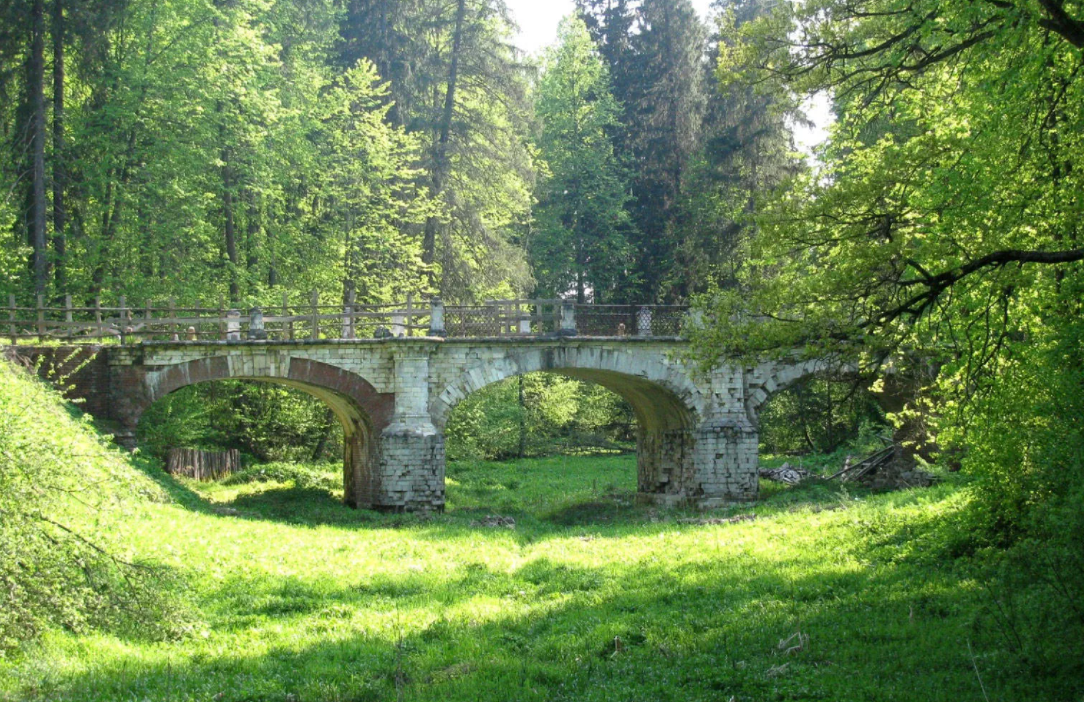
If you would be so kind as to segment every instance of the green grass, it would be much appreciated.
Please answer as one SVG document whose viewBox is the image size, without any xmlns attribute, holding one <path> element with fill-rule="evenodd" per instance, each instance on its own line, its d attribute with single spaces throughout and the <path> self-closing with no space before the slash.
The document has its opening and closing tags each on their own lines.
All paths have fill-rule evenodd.
<svg viewBox="0 0 1084 702">
<path fill-rule="evenodd" d="M 359 702 L 365 700 L 920 700 L 924 702 L 984 700 L 979 675 L 991 700 L 1067 700 L 1075 682 L 1056 671 L 1024 675 L 996 629 L 982 624 L 989 599 L 983 588 L 944 557 L 951 521 L 966 504 L 966 490 L 951 481 L 932 489 L 881 495 L 847 492 L 826 483 L 766 490 L 762 504 L 703 514 L 666 511 L 634 504 L 634 456 L 452 464 L 448 476 L 448 513 L 431 517 L 350 511 L 324 486 L 337 480 L 337 468 L 302 468 L 296 478 L 282 465 L 262 476 L 208 485 L 158 478 L 173 495 L 174 504 L 144 504 L 128 516 L 133 552 L 172 568 L 190 583 L 200 619 L 189 635 L 168 642 L 54 631 L 14 660 L 0 661 L 0 700 L 26 700 Z M 514 517 L 515 529 L 478 526 L 489 514 Z M 756 520 L 718 524 L 694 522 L 752 513 Z"/>
</svg>

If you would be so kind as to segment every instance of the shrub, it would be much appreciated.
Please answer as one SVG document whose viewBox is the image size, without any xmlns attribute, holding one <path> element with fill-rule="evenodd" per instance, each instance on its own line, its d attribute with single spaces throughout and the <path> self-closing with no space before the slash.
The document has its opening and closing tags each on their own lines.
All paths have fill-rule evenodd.
<svg viewBox="0 0 1084 702">
<path fill-rule="evenodd" d="M 293 483 L 294 487 L 305 489 L 320 489 L 333 490 L 342 488 L 341 476 L 330 471 L 330 464 L 315 464 L 270 463 L 251 467 L 231 475 L 221 482 L 226 485 L 237 485 L 268 482 Z"/>
<path fill-rule="evenodd" d="M 88 417 L 78 415 L 53 389 L 21 369 L 0 360 L 0 584 L 0 655 L 52 625 L 78 631 L 91 628 L 122 630 L 143 635 L 165 635 L 185 627 L 177 581 L 162 569 L 124 556 L 124 512 L 144 500 L 164 500 L 164 492 L 90 426 Z"/>
</svg>

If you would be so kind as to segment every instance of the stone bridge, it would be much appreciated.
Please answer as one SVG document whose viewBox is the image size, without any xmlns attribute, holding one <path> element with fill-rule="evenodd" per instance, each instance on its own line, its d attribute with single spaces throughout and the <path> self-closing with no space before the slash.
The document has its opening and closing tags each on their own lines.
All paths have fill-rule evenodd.
<svg viewBox="0 0 1084 702">
<path fill-rule="evenodd" d="M 804 376 L 823 369 L 815 362 L 770 362 L 755 366 L 723 365 L 704 373 L 681 359 L 688 342 L 674 337 L 510 337 L 498 338 L 395 337 L 374 339 L 147 341 L 137 345 L 95 347 L 98 355 L 74 377 L 74 395 L 86 398 L 89 412 L 119 424 L 118 441 L 133 442 L 141 413 L 158 400 L 185 386 L 217 380 L 238 379 L 276 383 L 307 392 L 330 405 L 345 432 L 344 481 L 345 499 L 350 505 L 381 510 L 441 510 L 445 500 L 444 428 L 454 407 L 477 389 L 520 374 L 545 371 L 599 384 L 627 399 L 637 418 L 638 493 L 641 500 L 668 505 L 714 506 L 758 497 L 758 411 L 771 394 Z M 46 352 L 18 346 L 21 355 Z"/>
</svg>

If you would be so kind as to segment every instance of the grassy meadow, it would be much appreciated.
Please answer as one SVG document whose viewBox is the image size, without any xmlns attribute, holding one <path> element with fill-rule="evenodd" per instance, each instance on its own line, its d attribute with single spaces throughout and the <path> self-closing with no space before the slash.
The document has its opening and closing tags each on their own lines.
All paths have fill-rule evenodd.
<svg viewBox="0 0 1084 702">
<path fill-rule="evenodd" d="M 0 700 L 360 702 L 366 700 L 946 700 L 1066 699 L 1066 680 L 1055 671 L 1020 682 L 1019 666 L 989 615 L 990 596 L 981 583 L 956 570 L 943 557 L 952 546 L 950 522 L 966 501 L 966 489 L 951 481 L 931 489 L 873 496 L 818 482 L 798 488 L 766 487 L 764 500 L 755 506 L 702 514 L 664 511 L 634 504 L 635 458 L 628 455 L 449 465 L 447 513 L 433 516 L 386 515 L 348 510 L 337 502 L 335 469 L 278 464 L 219 483 L 200 484 L 156 476 L 173 500 L 142 504 L 127 517 L 133 552 L 175 572 L 188 585 L 191 619 L 185 633 L 160 640 L 95 633 L 52 633 L 0 664 Z M 490 516 L 511 517 L 515 525 L 495 525 Z"/>
</svg>

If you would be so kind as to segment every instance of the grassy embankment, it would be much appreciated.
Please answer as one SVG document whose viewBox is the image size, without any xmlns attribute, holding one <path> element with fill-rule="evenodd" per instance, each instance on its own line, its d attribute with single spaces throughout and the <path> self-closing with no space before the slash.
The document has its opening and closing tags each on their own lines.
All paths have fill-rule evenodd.
<svg viewBox="0 0 1084 702">
<path fill-rule="evenodd" d="M 633 505 L 633 456 L 451 465 L 448 513 L 430 517 L 352 512 L 336 502 L 334 468 L 265 467 L 263 481 L 198 484 L 157 477 L 173 500 L 130 507 L 117 537 L 137 556 L 164 566 L 188 582 L 197 615 L 187 634 L 161 641 L 115 634 L 52 632 L 0 663 L 0 700 L 184 700 L 342 702 L 369 700 L 947 700 L 1075 700 L 1074 681 L 1052 669 L 1039 676 L 1008 653 L 1011 646 L 989 620 L 990 594 L 947 555 L 954 548 L 951 524 L 966 504 L 966 487 L 951 482 L 932 489 L 875 496 L 818 483 L 793 489 L 765 485 L 765 500 L 758 506 L 698 515 Z M 487 514 L 514 517 L 515 528 L 481 526 Z M 756 514 L 755 520 L 713 524 L 688 521 Z"/>
</svg>

